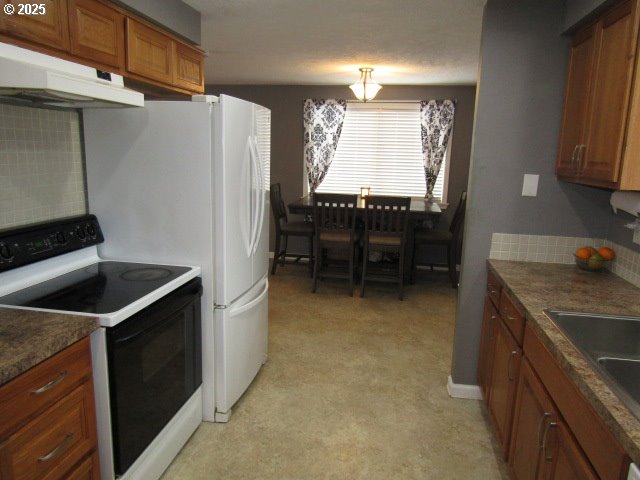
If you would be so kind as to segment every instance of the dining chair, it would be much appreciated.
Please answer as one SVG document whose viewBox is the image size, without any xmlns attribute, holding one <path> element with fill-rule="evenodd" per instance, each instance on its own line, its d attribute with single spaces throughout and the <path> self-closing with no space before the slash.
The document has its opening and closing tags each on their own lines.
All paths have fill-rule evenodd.
<svg viewBox="0 0 640 480">
<path fill-rule="evenodd" d="M 438 245 L 447 247 L 447 266 L 449 275 L 453 289 L 458 287 L 459 279 L 457 269 L 457 261 L 461 253 L 466 206 L 467 192 L 463 191 L 462 193 L 448 230 L 431 229 L 423 227 L 417 227 L 414 231 L 414 238 L 413 253 L 411 269 L 411 283 L 415 282 L 416 271 L 417 267 L 417 256 L 419 247 L 423 245 Z M 433 263 L 431 266 L 433 270 Z"/>
<path fill-rule="evenodd" d="M 278 262 L 281 261 L 284 267 L 287 254 L 288 236 L 307 237 L 309 241 L 309 249 L 308 253 L 310 276 L 313 274 L 313 247 L 314 227 L 312 222 L 304 221 L 288 221 L 288 217 L 286 207 L 281 194 L 281 187 L 279 183 L 275 183 L 270 186 L 270 193 L 271 207 L 273 215 L 275 228 L 275 243 L 274 256 L 271 270 L 271 274 L 275 275 Z M 296 255 L 296 262 L 306 256 L 302 255 Z"/>
<path fill-rule="evenodd" d="M 356 212 L 358 199 L 357 195 L 322 193 L 313 193 L 313 216 L 315 228 L 315 256 L 312 293 L 316 293 L 317 283 L 320 278 L 344 278 L 349 279 L 350 295 L 353 296 L 354 278 L 354 265 L 357 259 L 356 243 L 358 239 L 356 232 Z M 347 258 L 346 267 L 340 263 L 335 263 L 328 255 L 328 251 L 344 253 Z"/>
<path fill-rule="evenodd" d="M 362 274 L 360 297 L 364 296 L 366 280 L 384 281 L 397 283 L 398 289 L 398 299 L 403 300 L 404 266 L 407 232 L 411 198 L 407 197 L 379 196 L 366 196 L 365 201 L 364 223 L 365 221 Z M 370 262 L 370 256 L 372 252 L 390 253 L 398 257 L 398 265 L 391 267 L 383 262 Z"/>
</svg>

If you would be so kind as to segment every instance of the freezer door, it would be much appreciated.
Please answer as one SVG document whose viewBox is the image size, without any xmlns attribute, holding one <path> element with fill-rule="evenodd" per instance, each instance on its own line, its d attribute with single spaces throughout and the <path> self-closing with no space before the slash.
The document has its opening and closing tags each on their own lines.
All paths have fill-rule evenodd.
<svg viewBox="0 0 640 480">
<path fill-rule="evenodd" d="M 255 377 L 261 366 L 266 360 L 268 336 L 268 281 L 266 276 L 249 292 L 226 309 L 216 309 L 215 316 L 215 352 L 216 384 L 216 419 L 223 420 L 227 418 L 231 408 L 248 387 Z"/>
<path fill-rule="evenodd" d="M 255 283 L 253 272 L 253 250 L 256 233 L 256 217 L 259 206 L 256 193 L 257 171 L 254 158 L 254 115 L 253 104 L 242 100 L 227 96 L 220 96 L 220 102 L 214 108 L 214 224 L 216 273 L 215 302 L 219 305 L 229 305 L 252 287 Z"/>
</svg>

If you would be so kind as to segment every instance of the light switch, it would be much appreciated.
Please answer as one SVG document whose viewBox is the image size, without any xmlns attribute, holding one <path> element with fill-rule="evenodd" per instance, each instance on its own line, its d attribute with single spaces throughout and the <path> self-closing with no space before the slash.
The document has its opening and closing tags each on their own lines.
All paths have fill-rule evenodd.
<svg viewBox="0 0 640 480">
<path fill-rule="evenodd" d="M 537 192 L 539 177 L 539 175 L 535 174 L 525 174 L 524 177 L 522 192 L 522 196 L 530 196 L 534 197 L 537 196 Z"/>
</svg>

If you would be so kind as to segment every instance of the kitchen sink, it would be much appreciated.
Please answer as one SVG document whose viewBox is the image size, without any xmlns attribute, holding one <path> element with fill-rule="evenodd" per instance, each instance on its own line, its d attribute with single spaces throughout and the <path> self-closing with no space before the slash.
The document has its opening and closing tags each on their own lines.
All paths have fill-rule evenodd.
<svg viewBox="0 0 640 480">
<path fill-rule="evenodd" d="M 640 418 L 640 317 L 607 315 L 562 311 L 549 309 L 544 311 L 577 348 L 583 353 L 601 375 L 604 380 L 636 417 Z"/>
</svg>

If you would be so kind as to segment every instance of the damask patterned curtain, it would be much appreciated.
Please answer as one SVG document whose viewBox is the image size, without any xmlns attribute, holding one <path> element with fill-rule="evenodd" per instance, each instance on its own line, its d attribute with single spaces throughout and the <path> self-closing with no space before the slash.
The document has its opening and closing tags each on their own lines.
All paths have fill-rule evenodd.
<svg viewBox="0 0 640 480">
<path fill-rule="evenodd" d="M 312 194 L 316 189 L 320 185 L 328 170 L 334 156 L 342 129 L 346 110 L 346 101 L 341 99 L 306 99 L 304 103 L 303 117 L 304 125 L 304 159 L 306 164 L 309 187 Z"/>
<path fill-rule="evenodd" d="M 426 184 L 426 193 L 425 198 L 432 198 L 434 188 L 440 169 L 442 163 L 445 156 L 454 120 L 455 108 L 455 102 L 451 100 L 423 100 L 420 104 L 421 134 L 423 158 L 423 162 Z"/>
</svg>

